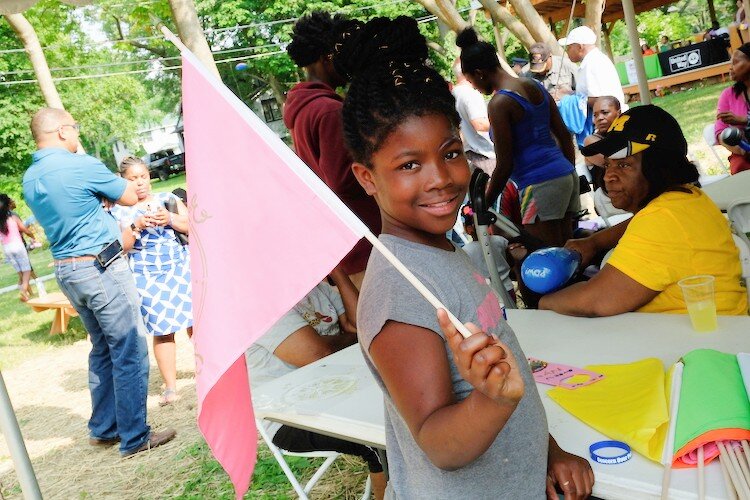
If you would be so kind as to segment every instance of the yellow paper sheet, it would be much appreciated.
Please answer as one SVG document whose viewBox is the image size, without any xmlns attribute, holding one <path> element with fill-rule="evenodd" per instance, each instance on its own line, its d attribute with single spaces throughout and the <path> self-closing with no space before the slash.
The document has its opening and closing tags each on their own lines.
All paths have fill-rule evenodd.
<svg viewBox="0 0 750 500">
<path fill-rule="evenodd" d="M 625 442 L 635 451 L 656 462 L 661 462 L 663 448 L 669 425 L 669 416 L 667 398 L 665 394 L 665 380 L 664 367 L 659 359 L 650 358 L 631 363 L 616 365 L 587 365 L 585 369 L 605 375 L 604 379 L 591 385 L 572 390 L 555 388 L 548 391 L 548 395 L 567 411 L 598 431 L 613 439 Z"/>
</svg>

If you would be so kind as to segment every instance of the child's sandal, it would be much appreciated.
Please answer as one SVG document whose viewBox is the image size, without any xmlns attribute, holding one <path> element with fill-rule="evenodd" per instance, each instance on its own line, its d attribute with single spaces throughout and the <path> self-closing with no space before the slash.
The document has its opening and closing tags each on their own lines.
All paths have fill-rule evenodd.
<svg viewBox="0 0 750 500">
<path fill-rule="evenodd" d="M 166 388 L 161 395 L 161 399 L 159 403 L 160 406 L 165 406 L 169 405 L 173 403 L 177 400 L 177 394 L 175 389 Z"/>
</svg>

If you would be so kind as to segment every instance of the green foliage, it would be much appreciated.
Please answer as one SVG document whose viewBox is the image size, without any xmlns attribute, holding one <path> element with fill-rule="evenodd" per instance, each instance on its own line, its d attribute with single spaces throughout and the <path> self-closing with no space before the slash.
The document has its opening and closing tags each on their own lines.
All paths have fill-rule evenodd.
<svg viewBox="0 0 750 500">
<path fill-rule="evenodd" d="M 187 500 L 209 498 L 229 500 L 235 496 L 231 482 L 219 463 L 213 458 L 207 445 L 201 442 L 193 445 L 181 453 L 178 459 L 184 465 L 176 471 L 176 475 L 180 476 L 184 479 L 178 482 L 170 493 L 172 497 Z M 271 499 L 290 498 L 291 487 L 286 477 L 266 446 L 260 446 L 258 452 L 258 460 L 256 464 L 251 487 L 245 498 Z M 297 477 L 310 477 L 321 463 L 323 459 L 309 459 L 301 457 L 288 457 L 287 461 Z"/>
<path fill-rule="evenodd" d="M 127 141 L 132 140 L 141 120 L 154 114 L 151 110 L 154 103 L 147 98 L 147 90 L 138 77 L 130 75 L 112 77 L 57 81 L 57 87 L 64 105 L 82 126 L 81 140 L 87 152 L 101 158 L 111 169 L 115 166 L 110 144 L 117 138 Z M 107 64 L 113 61 L 112 51 L 105 45 L 93 43 L 81 21 L 87 14 L 54 0 L 45 0 L 23 14 L 34 27 L 43 47 L 49 47 L 45 52 L 48 64 L 53 70 L 53 77 L 69 77 L 122 71 L 123 67 L 97 67 L 58 71 L 53 68 Z M 19 178 L 30 162 L 30 153 L 36 149 L 29 130 L 30 117 L 44 102 L 37 84 L 32 83 L 0 87 L 0 175 Z M 25 52 L 3 54 L 0 60 L 0 71 L 20 73 L 5 75 L 5 81 L 36 79 Z M 20 42 L 7 23 L 1 22 L 0 27 L 0 48 L 21 48 Z"/>
<path fill-rule="evenodd" d="M 676 3 L 667 5 L 660 8 L 638 14 L 637 18 L 639 35 L 653 48 L 657 46 L 662 35 L 666 35 L 671 41 L 692 39 L 696 34 L 701 34 L 710 28 L 711 22 L 704 0 L 681 0 Z M 613 55 L 625 55 L 630 54 L 631 50 L 625 23 L 621 20 L 616 23 L 611 36 Z M 733 21 L 737 9 L 733 0 L 714 0 L 717 15 L 720 25 L 726 26 Z"/>
</svg>

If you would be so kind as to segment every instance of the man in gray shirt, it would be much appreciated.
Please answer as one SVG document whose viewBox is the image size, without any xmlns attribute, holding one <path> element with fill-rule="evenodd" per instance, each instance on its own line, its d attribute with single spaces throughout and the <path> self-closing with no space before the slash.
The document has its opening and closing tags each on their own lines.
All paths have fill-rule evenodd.
<svg viewBox="0 0 750 500">
<path fill-rule="evenodd" d="M 567 58 L 551 54 L 551 52 L 546 44 L 542 43 L 536 43 L 530 47 L 528 69 L 522 76 L 535 79 L 541 82 L 554 99 L 558 101 L 566 95 L 574 93 L 576 87 L 575 76 L 577 69 L 576 65 Z"/>
</svg>

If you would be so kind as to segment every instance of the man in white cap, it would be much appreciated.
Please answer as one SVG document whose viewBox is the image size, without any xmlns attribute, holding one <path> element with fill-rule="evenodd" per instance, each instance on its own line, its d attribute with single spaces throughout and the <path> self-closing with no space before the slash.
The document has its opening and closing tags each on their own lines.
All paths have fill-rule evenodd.
<svg viewBox="0 0 750 500">
<path fill-rule="evenodd" d="M 596 46 L 597 38 L 594 32 L 588 26 L 580 26 L 570 31 L 567 37 L 559 40 L 560 45 L 565 47 L 568 56 L 573 63 L 580 63 L 576 77 L 576 93 L 587 96 L 589 112 L 597 98 L 603 96 L 615 96 L 620 103 L 623 112 L 628 109 L 618 74 L 612 61 Z"/>
</svg>

